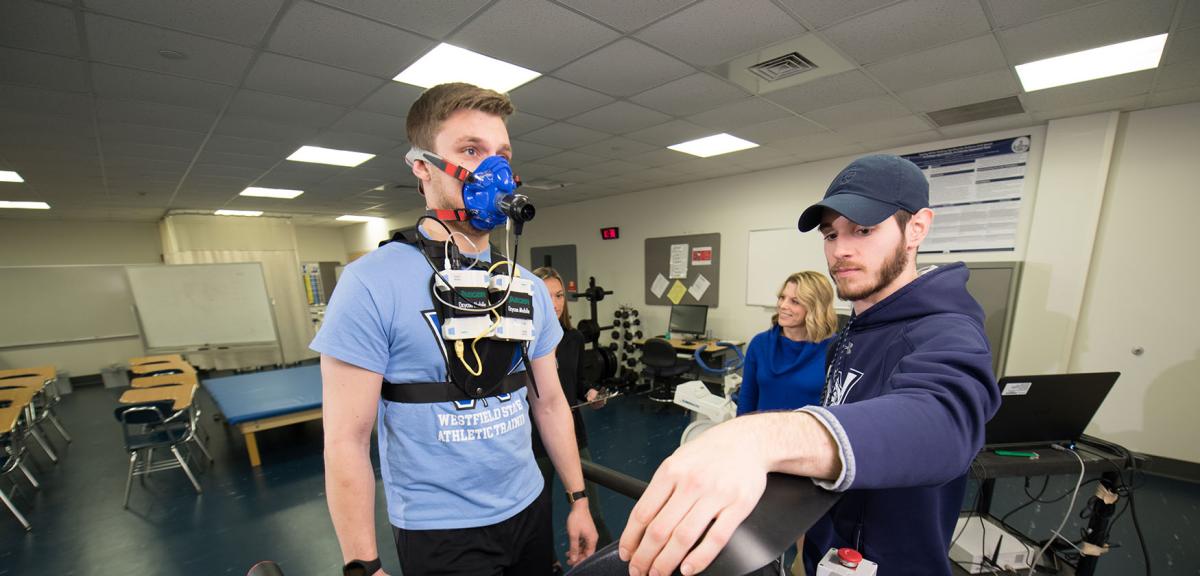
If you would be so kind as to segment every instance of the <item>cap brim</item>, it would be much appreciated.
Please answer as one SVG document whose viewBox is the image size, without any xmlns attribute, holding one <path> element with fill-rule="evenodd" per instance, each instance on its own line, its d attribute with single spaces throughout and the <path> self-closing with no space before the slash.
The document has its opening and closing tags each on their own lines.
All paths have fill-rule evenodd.
<svg viewBox="0 0 1200 576">
<path fill-rule="evenodd" d="M 862 226 L 874 226 L 885 220 L 897 211 L 897 207 L 880 201 L 850 193 L 843 193 L 828 197 L 806 209 L 798 220 L 798 227 L 801 232 L 807 232 L 820 225 L 825 209 L 831 210 Z"/>
</svg>

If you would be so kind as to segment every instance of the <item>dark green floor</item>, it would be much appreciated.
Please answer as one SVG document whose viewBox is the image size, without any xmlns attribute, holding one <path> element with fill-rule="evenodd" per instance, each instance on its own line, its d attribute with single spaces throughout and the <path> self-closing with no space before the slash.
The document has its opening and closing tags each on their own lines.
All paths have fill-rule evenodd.
<svg viewBox="0 0 1200 576">
<path fill-rule="evenodd" d="M 23 493 L 15 499 L 35 527 L 27 535 L 6 511 L 0 508 L 0 575 L 242 574 L 259 559 L 279 561 L 289 576 L 337 574 L 341 558 L 325 505 L 319 421 L 258 434 L 264 465 L 259 471 L 249 467 L 241 438 L 206 416 L 205 421 L 215 462 L 199 472 L 204 494 L 197 496 L 178 469 L 157 473 L 133 489 L 130 510 L 120 508 L 127 462 L 118 425 L 111 415 L 119 391 L 87 386 L 66 397 L 58 412 L 76 441 L 67 447 L 51 430 L 50 437 L 60 453 L 61 463 L 52 466 L 35 447 L 31 449 L 43 490 L 33 493 L 22 478 Z M 585 411 L 595 461 L 643 479 L 649 478 L 659 462 L 673 451 L 687 419 L 678 412 L 650 413 L 638 398 L 621 398 L 599 411 Z M 1200 490 L 1196 485 L 1150 476 L 1138 495 L 1138 506 L 1157 574 L 1200 574 Z M 1121 545 L 1101 561 L 1098 575 L 1126 576 L 1143 573 L 1141 557 L 1127 513 L 1113 529 L 1112 541 Z M 1033 506 L 1013 517 L 1012 523 L 1040 537 L 1059 521 L 1064 502 Z M 634 502 L 602 488 L 601 501 L 607 523 L 618 534 Z M 377 528 L 385 566 L 393 575 L 399 574 L 384 510 L 382 492 L 377 493 Z M 1026 500 L 1019 480 L 999 483 L 993 509 L 1003 512 Z M 555 498 L 555 520 L 561 551 L 564 504 Z M 1069 488 L 1074 479 L 1053 477 L 1047 495 Z M 203 393 L 199 400 L 209 416 L 215 412 Z"/>
</svg>

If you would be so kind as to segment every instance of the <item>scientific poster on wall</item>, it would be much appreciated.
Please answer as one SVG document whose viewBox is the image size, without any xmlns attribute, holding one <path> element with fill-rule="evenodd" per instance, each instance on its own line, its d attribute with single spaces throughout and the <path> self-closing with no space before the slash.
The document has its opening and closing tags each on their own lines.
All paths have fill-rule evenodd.
<svg viewBox="0 0 1200 576">
<path fill-rule="evenodd" d="M 1017 233 L 1031 138 L 1029 135 L 919 153 L 904 156 L 922 169 L 930 183 L 930 203 L 936 214 L 934 226 L 920 249 L 919 253 L 932 253 L 1015 250 Z"/>
</svg>

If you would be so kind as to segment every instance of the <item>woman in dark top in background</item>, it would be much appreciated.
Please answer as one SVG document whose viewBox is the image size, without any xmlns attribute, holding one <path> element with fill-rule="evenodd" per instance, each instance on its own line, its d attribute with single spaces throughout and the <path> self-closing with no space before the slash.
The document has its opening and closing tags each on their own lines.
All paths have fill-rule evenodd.
<svg viewBox="0 0 1200 576">
<path fill-rule="evenodd" d="M 592 403 L 594 410 L 602 407 L 604 403 L 594 403 L 600 391 L 585 387 L 582 376 L 582 357 L 585 341 L 582 333 L 572 326 L 566 304 L 564 284 L 558 272 L 550 267 L 539 267 L 533 273 L 543 279 L 552 301 L 564 334 L 556 350 L 559 377 L 568 403 L 574 406 L 586 402 Z M 588 480 L 586 487 L 588 505 L 599 536 L 597 548 L 602 547 L 613 540 L 603 520 L 598 501 L 595 485 Z M 544 480 L 543 497 L 548 497 L 553 478 L 553 466 L 537 433 L 533 437 L 533 450 Z M 591 461 L 583 419 L 579 409 L 572 411 L 576 438 L 581 460 Z"/>
</svg>

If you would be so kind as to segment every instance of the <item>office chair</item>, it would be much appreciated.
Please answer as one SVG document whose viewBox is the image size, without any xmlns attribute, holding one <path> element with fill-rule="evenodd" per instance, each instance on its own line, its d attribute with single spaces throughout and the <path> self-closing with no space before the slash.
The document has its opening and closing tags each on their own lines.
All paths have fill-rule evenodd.
<svg viewBox="0 0 1200 576">
<path fill-rule="evenodd" d="M 645 368 L 642 372 L 648 382 L 650 388 L 648 396 L 652 401 L 662 403 L 673 403 L 674 389 L 679 380 L 680 376 L 692 368 L 692 362 L 688 360 L 681 361 L 677 356 L 676 351 L 669 341 L 661 338 L 653 338 L 646 341 L 643 347 L 641 361 Z"/>
</svg>

